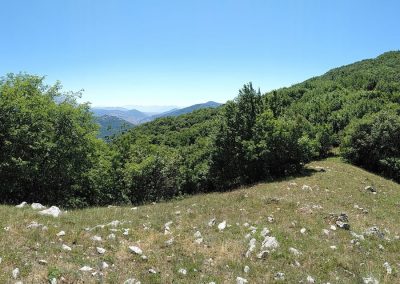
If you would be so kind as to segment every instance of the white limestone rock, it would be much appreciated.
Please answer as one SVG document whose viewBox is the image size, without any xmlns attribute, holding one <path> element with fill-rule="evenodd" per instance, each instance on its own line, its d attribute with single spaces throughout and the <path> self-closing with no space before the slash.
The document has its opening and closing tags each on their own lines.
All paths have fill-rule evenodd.
<svg viewBox="0 0 400 284">
<path fill-rule="evenodd" d="M 61 213 L 61 211 L 58 207 L 54 206 L 51 206 L 50 208 L 37 212 L 41 215 L 43 215 L 52 216 L 56 218 L 57 216 L 58 218 Z"/>
<path fill-rule="evenodd" d="M 226 227 L 226 222 L 224 219 L 224 221 L 218 224 L 218 229 L 219 231 L 223 231 Z"/>
<path fill-rule="evenodd" d="M 179 274 L 186 275 L 187 274 L 187 270 L 184 268 L 180 268 L 178 271 Z"/>
<path fill-rule="evenodd" d="M 15 268 L 12 272 L 12 276 L 15 280 L 16 279 L 19 277 L 20 273 L 20 272 L 19 268 Z"/>
<path fill-rule="evenodd" d="M 21 204 L 14 206 L 17 208 L 22 208 L 26 206 L 27 204 L 27 202 L 23 201 L 25 202 L 19 203 Z"/>
<path fill-rule="evenodd" d="M 137 246 L 129 246 L 130 251 L 133 253 L 140 255 L 144 254 L 143 253 L 142 249 L 141 249 Z"/>
<path fill-rule="evenodd" d="M 32 203 L 31 206 L 32 209 L 35 210 L 39 210 L 46 209 L 46 207 L 39 203 Z"/>
<path fill-rule="evenodd" d="M 277 241 L 275 237 L 270 236 L 266 236 L 263 242 L 262 243 L 262 248 L 272 251 L 278 248 L 279 247 L 279 243 Z"/>
<path fill-rule="evenodd" d="M 244 278 L 240 277 L 237 277 L 236 280 L 236 284 L 244 284 L 248 283 L 248 280 Z"/>
<path fill-rule="evenodd" d="M 289 248 L 289 252 L 293 254 L 295 256 L 300 256 L 301 254 L 301 252 L 295 248 L 291 247 Z"/>
<path fill-rule="evenodd" d="M 84 266 L 79 269 L 79 270 L 83 272 L 89 272 L 93 270 L 94 269 L 89 266 Z"/>
<path fill-rule="evenodd" d="M 63 250 L 67 251 L 71 251 L 73 249 L 67 245 L 63 244 L 62 247 Z"/>
<path fill-rule="evenodd" d="M 387 262 L 386 261 L 383 265 L 383 266 L 386 270 L 387 275 L 388 274 L 392 274 L 392 269 L 391 265 Z"/>
<path fill-rule="evenodd" d="M 247 258 L 250 257 L 250 256 L 255 249 L 256 247 L 256 240 L 257 239 L 253 238 L 249 241 L 249 248 L 246 253 L 245 255 Z"/>
<path fill-rule="evenodd" d="M 107 251 L 103 248 L 101 247 L 96 247 L 96 249 L 97 253 L 102 254 L 103 254 Z"/>
<path fill-rule="evenodd" d="M 366 284 L 379 284 L 379 281 L 375 278 L 371 276 L 369 277 L 364 277 L 363 279 L 363 283 Z"/>
<path fill-rule="evenodd" d="M 278 281 L 282 281 L 285 280 L 285 274 L 282 272 L 277 272 L 274 277 L 274 280 Z"/>
<path fill-rule="evenodd" d="M 108 268 L 109 266 L 109 264 L 108 263 L 103 261 L 104 262 L 101 262 L 100 266 L 101 270 L 104 270 Z"/>
<path fill-rule="evenodd" d="M 61 236 L 65 236 L 66 235 L 65 231 L 60 231 L 60 232 L 56 234 L 56 236 L 61 237 Z"/>
<path fill-rule="evenodd" d="M 100 241 L 98 242 L 102 241 L 102 238 L 100 236 L 94 235 L 96 236 L 91 237 L 91 240 L 94 241 Z"/>
<path fill-rule="evenodd" d="M 306 279 L 307 283 L 315 283 L 315 279 L 311 276 L 310 275 L 306 277 L 308 278 Z"/>
<path fill-rule="evenodd" d="M 126 280 L 123 284 L 140 284 L 142 283 L 134 278 L 130 278 Z"/>
</svg>

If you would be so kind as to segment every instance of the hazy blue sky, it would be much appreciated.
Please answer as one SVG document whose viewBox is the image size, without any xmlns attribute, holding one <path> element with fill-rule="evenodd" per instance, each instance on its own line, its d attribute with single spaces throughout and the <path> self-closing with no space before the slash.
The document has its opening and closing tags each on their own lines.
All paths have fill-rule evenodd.
<svg viewBox="0 0 400 284">
<path fill-rule="evenodd" d="M 155 1 L 81 0 L 25 0 L 0 0 L 0 74 L 26 72 L 46 76 L 49 83 L 59 79 L 67 90 L 86 89 L 82 100 L 90 101 L 95 105 L 185 105 L 212 100 L 223 102 L 236 96 L 239 88 L 245 83 L 251 81 L 263 91 L 289 85 L 323 73 L 331 68 L 350 63 L 361 59 L 374 57 L 386 51 L 400 49 L 400 1 L 336 0 L 294 1 L 210 0 Z"/>
</svg>

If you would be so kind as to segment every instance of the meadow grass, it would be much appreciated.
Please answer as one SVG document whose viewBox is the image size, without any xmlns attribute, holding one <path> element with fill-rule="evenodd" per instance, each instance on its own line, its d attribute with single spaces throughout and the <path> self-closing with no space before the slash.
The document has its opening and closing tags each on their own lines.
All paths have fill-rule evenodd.
<svg viewBox="0 0 400 284">
<path fill-rule="evenodd" d="M 122 283 L 130 277 L 145 283 L 234 283 L 239 275 L 252 283 L 297 283 L 311 276 L 319 283 L 362 283 L 363 277 L 371 276 L 383 283 L 400 283 L 400 241 L 395 237 L 400 235 L 400 185 L 391 181 L 344 163 L 335 157 L 307 164 L 308 174 L 274 182 L 263 183 L 225 193 L 202 194 L 168 202 L 141 206 L 136 209 L 128 207 L 94 208 L 68 211 L 57 218 L 42 216 L 29 207 L 20 209 L 10 206 L 0 206 L 0 283 L 14 283 L 18 280 L 28 283 L 45 283 L 56 277 L 59 283 Z M 330 215 L 345 212 L 349 218 L 350 230 L 360 234 L 373 225 L 385 233 L 385 238 L 370 236 L 356 244 L 349 230 L 330 230 Z M 256 258 L 263 238 L 259 234 L 265 226 L 270 230 L 270 235 L 276 237 L 280 247 L 263 259 Z M 257 240 L 256 249 L 249 258 L 244 257 L 250 242 L 245 237 L 250 231 L 250 226 L 257 230 L 251 237 Z M 134 245 L 140 246 L 147 261 L 129 251 L 128 247 Z M 101 224 L 107 224 L 115 219 L 124 223 L 115 227 L 109 226 L 87 230 Z M 26 228 L 33 220 L 49 228 Z M 196 231 L 200 231 L 204 241 L 200 244 L 194 243 Z M 78 270 L 85 265 L 92 267 L 96 275 Z M 282 272 L 286 275 L 283 281 L 273 280 L 276 272 Z M 228 225 L 225 230 L 219 231 L 216 226 L 225 219 Z M 21 271 L 17 280 L 12 279 L 12 270 L 18 267 Z M 164 234 L 164 224 L 171 220 L 170 234 Z M 377 195 L 365 190 L 367 184 L 377 188 Z M 387 261 L 394 270 L 389 275 L 383 265 Z M 288 251 L 291 246 L 302 253 L 297 257 Z M 103 260 L 110 266 L 102 271 L 99 266 Z M 71 251 L 61 250 L 62 243 L 71 246 Z M 107 250 L 102 256 L 96 251 L 97 246 Z M 103 237 L 101 242 L 90 240 L 95 235 Z M 213 217 L 217 224 L 211 227 L 207 224 Z M 106 239 L 111 232 L 117 236 L 115 240 Z M 55 235 L 63 229 L 67 234 L 61 237 Z M 187 270 L 186 276 L 177 272 L 182 268 Z M 164 243 L 173 237 L 174 241 L 171 246 Z M 303 185 L 309 185 L 313 190 L 302 190 Z M 123 235 L 123 229 L 129 229 L 129 235 Z M 243 272 L 245 266 L 251 267 L 248 273 Z M 268 221 L 267 216 L 274 217 L 273 223 Z M 38 260 L 46 260 L 48 264 L 40 264 Z M 157 270 L 156 274 L 149 273 L 149 269 Z M 307 229 L 304 235 L 299 231 L 303 228 Z M 324 234 L 323 229 L 329 230 L 329 235 Z M 357 209 L 355 204 L 367 210 Z"/>
</svg>

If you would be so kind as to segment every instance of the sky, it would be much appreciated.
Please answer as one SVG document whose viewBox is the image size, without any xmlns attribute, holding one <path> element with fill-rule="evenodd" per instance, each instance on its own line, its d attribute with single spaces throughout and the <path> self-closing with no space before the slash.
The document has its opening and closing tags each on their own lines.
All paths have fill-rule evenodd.
<svg viewBox="0 0 400 284">
<path fill-rule="evenodd" d="M 263 92 L 297 83 L 314 76 L 320 75 L 333 68 L 367 58 L 373 58 L 386 51 L 400 49 L 400 22 L 398 16 L 400 1 L 370 0 L 313 0 L 289 0 L 285 1 L 255 0 L 141 0 L 34 0 L 0 0 L 0 75 L 23 72 L 44 76 L 48 85 L 60 80 L 66 92 L 84 89 L 81 101 L 90 101 L 93 106 L 168 105 L 185 106 L 212 100 L 222 103 L 235 97 L 244 83 L 251 82 Z"/>
</svg>

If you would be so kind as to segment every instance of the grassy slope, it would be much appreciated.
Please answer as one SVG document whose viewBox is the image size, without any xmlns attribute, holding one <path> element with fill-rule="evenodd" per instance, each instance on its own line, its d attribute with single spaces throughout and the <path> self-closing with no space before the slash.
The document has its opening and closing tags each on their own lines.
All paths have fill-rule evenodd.
<svg viewBox="0 0 400 284">
<path fill-rule="evenodd" d="M 21 209 L 0 205 L 0 257 L 4 258 L 0 266 L 0 283 L 11 281 L 11 270 L 18 266 L 21 271 L 21 278 L 27 283 L 41 283 L 46 281 L 48 274 L 63 276 L 67 282 L 97 282 L 98 276 L 92 277 L 90 273 L 77 271 L 85 264 L 96 268 L 101 260 L 114 264 L 104 271 L 104 279 L 108 282 L 120 283 L 133 276 L 145 283 L 207 283 L 211 281 L 218 283 L 233 283 L 238 275 L 247 279 L 252 283 L 271 283 L 276 272 L 284 272 L 286 282 L 297 283 L 310 275 L 320 283 L 359 283 L 363 277 L 372 275 L 383 283 L 399 283 L 399 261 L 400 241 L 394 238 L 400 234 L 400 185 L 334 159 L 310 163 L 309 169 L 322 165 L 327 172 L 312 171 L 309 175 L 255 186 L 226 193 L 217 193 L 195 196 L 175 201 L 153 205 L 140 206 L 136 211 L 126 207 L 96 208 L 68 212 L 59 218 L 38 216 L 31 208 Z M 369 237 L 358 246 L 351 244 L 352 237 L 348 231 L 338 229 L 327 236 L 321 231 L 330 227 L 325 217 L 332 213 L 347 212 L 352 230 L 359 234 L 372 225 L 391 231 L 385 235 L 392 241 Z M 250 229 L 242 225 L 247 222 L 259 229 L 254 235 L 257 239 L 257 254 L 262 239 L 259 234 L 263 227 L 268 227 L 281 246 L 264 260 L 257 259 L 254 254 L 249 258 L 244 257 L 249 241 L 244 238 Z M 116 229 L 131 228 L 128 236 L 122 235 L 122 230 L 115 233 L 117 237 L 114 241 L 104 240 L 110 232 L 109 227 L 101 228 L 88 232 L 84 228 L 107 223 L 114 220 L 129 221 Z M 138 244 L 149 258 L 146 262 L 128 251 L 128 246 Z M 206 223 L 214 217 L 220 222 L 225 219 L 230 226 L 220 233 L 216 226 L 210 228 Z M 48 226 L 48 231 L 25 228 L 33 220 Z M 193 242 L 196 229 L 202 233 L 205 242 L 201 246 Z M 169 221 L 173 221 L 171 228 L 172 235 L 164 235 L 163 225 Z M 295 257 L 287 251 L 290 246 L 302 251 L 302 256 Z M 365 185 L 377 186 L 378 194 L 374 195 L 364 190 Z M 387 275 L 383 265 L 387 260 L 394 270 L 392 275 Z M 72 247 L 71 253 L 60 250 L 62 242 Z M 103 241 L 99 243 L 89 240 L 95 234 L 103 237 Z M 96 251 L 95 246 L 104 247 L 107 251 L 102 257 Z M 164 244 L 173 235 L 176 242 L 167 248 Z M 355 204 L 368 209 L 368 215 L 354 208 Z M 176 273 L 181 268 L 186 268 L 189 273 L 185 276 Z M 300 188 L 305 184 L 311 186 L 314 191 L 305 191 Z M 66 230 L 66 237 L 55 237 L 60 230 Z M 266 218 L 272 214 L 276 221 L 270 224 Z M 251 267 L 248 275 L 242 271 L 245 265 Z M 38 264 L 39 259 L 47 259 L 48 265 Z M 296 259 L 301 263 L 300 268 L 292 265 Z M 147 273 L 150 268 L 157 270 L 158 274 Z M 304 235 L 299 232 L 302 227 L 308 229 Z M 312 208 L 313 205 L 322 205 L 322 209 Z M 338 250 L 331 250 L 330 245 L 336 245 Z M 2 230 L 9 225 L 11 231 Z M 206 262 L 212 257 L 212 265 Z M 303 208 L 309 206 L 312 212 Z M 385 248 L 379 249 L 380 243 Z"/>
</svg>

